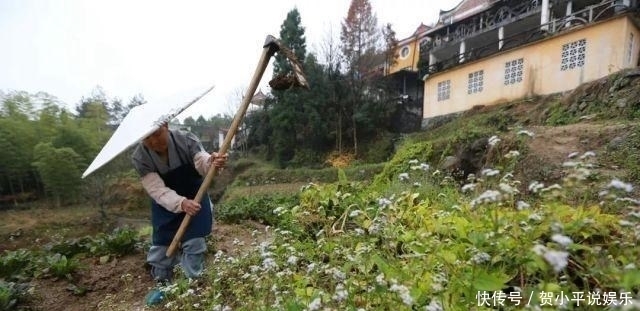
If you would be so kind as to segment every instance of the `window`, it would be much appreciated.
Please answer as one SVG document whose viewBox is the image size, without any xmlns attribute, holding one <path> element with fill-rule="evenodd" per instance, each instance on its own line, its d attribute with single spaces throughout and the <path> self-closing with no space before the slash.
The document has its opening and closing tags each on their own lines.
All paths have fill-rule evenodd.
<svg viewBox="0 0 640 311">
<path fill-rule="evenodd" d="M 406 58 L 408 56 L 409 52 L 409 47 L 405 46 L 401 49 L 401 50 L 400 54 L 401 58 Z"/>
<path fill-rule="evenodd" d="M 504 85 L 507 86 L 513 84 L 519 83 L 523 81 L 523 67 L 524 61 L 522 57 L 520 59 L 509 61 L 505 63 Z"/>
<path fill-rule="evenodd" d="M 443 101 L 449 99 L 450 97 L 451 82 L 450 80 L 446 80 L 446 81 L 439 82 L 437 86 L 437 100 L 439 101 Z"/>
<path fill-rule="evenodd" d="M 481 70 L 469 74 L 468 79 L 468 94 L 470 94 L 482 92 L 483 88 L 483 70 Z"/>
<path fill-rule="evenodd" d="M 632 63 L 633 50 L 634 46 L 634 34 L 632 33 L 630 33 L 630 38 L 628 46 L 627 63 L 630 64 Z"/>
<path fill-rule="evenodd" d="M 571 70 L 575 68 L 584 66 L 586 58 L 586 39 L 583 39 L 562 45 L 562 50 L 561 71 Z"/>
</svg>

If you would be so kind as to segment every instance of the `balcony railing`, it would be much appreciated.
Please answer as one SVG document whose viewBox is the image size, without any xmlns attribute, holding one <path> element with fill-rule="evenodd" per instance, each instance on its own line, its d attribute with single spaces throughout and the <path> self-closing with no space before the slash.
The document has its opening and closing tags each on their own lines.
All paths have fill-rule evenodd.
<svg viewBox="0 0 640 311">
<path fill-rule="evenodd" d="M 491 31 L 504 25 L 527 17 L 540 12 L 541 0 L 530 0 L 528 1 L 521 1 L 517 4 L 512 6 L 503 6 L 493 11 L 488 11 L 464 22 L 461 22 L 454 25 L 450 25 L 434 33 L 433 40 L 427 44 L 427 49 L 437 49 L 442 46 L 446 46 L 463 40 L 468 37 Z"/>
<path fill-rule="evenodd" d="M 449 58 L 442 60 L 430 65 L 422 65 L 419 69 L 419 76 L 424 77 L 425 75 L 432 74 L 453 68 L 468 62 L 480 59 L 497 53 L 516 48 L 525 44 L 537 41 L 566 30 L 596 22 L 628 11 L 632 9 L 637 11 L 638 7 L 632 8 L 623 4 L 618 0 L 607 0 L 560 18 L 555 19 L 545 24 L 538 25 L 513 35 L 506 37 L 502 40 L 497 39 L 485 45 L 473 47 L 463 53 L 456 54 Z M 430 50 L 421 48 L 421 50 L 426 52 L 420 55 L 421 63 L 427 63 Z M 502 42 L 502 48 L 498 49 L 501 40 Z"/>
</svg>

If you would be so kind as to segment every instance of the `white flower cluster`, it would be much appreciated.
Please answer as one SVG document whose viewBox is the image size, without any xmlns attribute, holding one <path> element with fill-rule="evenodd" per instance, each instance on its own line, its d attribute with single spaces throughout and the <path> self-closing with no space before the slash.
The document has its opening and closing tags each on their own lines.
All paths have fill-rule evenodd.
<svg viewBox="0 0 640 311">
<path fill-rule="evenodd" d="M 506 183 L 500 183 L 499 186 L 500 190 L 505 193 L 511 195 L 513 195 L 519 193 L 518 189 Z"/>
<path fill-rule="evenodd" d="M 580 152 L 574 152 L 570 153 L 567 157 L 567 158 L 571 159 L 576 157 L 579 153 Z"/>
<path fill-rule="evenodd" d="M 392 204 L 392 201 L 388 199 L 383 197 L 384 198 L 379 198 L 378 201 L 379 206 L 383 208 L 388 206 Z"/>
<path fill-rule="evenodd" d="M 491 169 L 483 169 L 481 174 L 484 176 L 486 176 L 490 177 L 495 176 L 499 174 L 500 174 L 500 172 L 499 170 Z"/>
<path fill-rule="evenodd" d="M 282 206 L 280 206 L 278 207 L 272 211 L 274 215 L 275 214 L 277 215 L 280 216 L 286 212 L 286 208 Z"/>
<path fill-rule="evenodd" d="M 556 233 L 557 234 L 553 234 L 551 238 L 552 240 L 560 245 L 564 248 L 565 248 L 573 243 L 573 240 L 569 237 L 562 234 Z"/>
<path fill-rule="evenodd" d="M 338 283 L 335 289 L 335 293 L 332 298 L 334 301 L 338 302 L 345 301 L 348 297 L 348 293 L 343 284 L 342 283 Z"/>
<path fill-rule="evenodd" d="M 298 257 L 294 256 L 296 255 L 292 255 L 287 259 L 287 263 L 290 265 L 296 265 L 298 261 Z"/>
<path fill-rule="evenodd" d="M 232 309 L 231 307 L 227 306 L 228 305 L 223 306 L 219 304 L 217 305 L 215 305 L 212 309 L 212 311 L 231 311 Z"/>
<path fill-rule="evenodd" d="M 504 157 L 508 159 L 514 158 L 518 158 L 516 157 L 520 156 L 520 152 L 516 150 L 512 150 L 508 152 Z"/>
<path fill-rule="evenodd" d="M 476 184 L 474 183 L 470 183 L 462 186 L 461 191 L 464 193 L 471 191 L 474 191 L 476 187 Z"/>
<path fill-rule="evenodd" d="M 320 310 L 320 309 L 322 306 L 321 298 L 320 297 L 316 297 L 308 306 L 308 310 L 311 311 L 315 311 Z"/>
<path fill-rule="evenodd" d="M 367 230 L 370 234 L 377 234 L 382 230 L 384 226 L 387 222 L 387 220 L 385 216 L 380 216 L 373 219 L 372 223 Z"/>
<path fill-rule="evenodd" d="M 398 177 L 400 181 L 408 181 L 409 179 L 410 178 L 408 173 L 400 173 Z"/>
<path fill-rule="evenodd" d="M 517 135 L 526 135 L 530 137 L 534 137 L 534 133 L 526 130 L 521 130 L 517 132 Z"/>
<path fill-rule="evenodd" d="M 495 136 L 490 137 L 488 141 L 488 143 L 490 146 L 494 146 L 499 142 L 501 141 L 499 137 L 498 139 L 498 136 L 497 136 L 493 135 Z"/>
<path fill-rule="evenodd" d="M 537 213 L 533 213 L 529 215 L 528 220 L 536 222 L 538 222 L 542 221 L 543 217 Z"/>
<path fill-rule="evenodd" d="M 403 285 L 399 285 L 394 283 L 389 289 L 389 290 L 398 294 L 405 305 L 409 306 L 413 305 L 414 301 L 414 300 L 410 293 L 409 289 L 405 286 Z"/>
<path fill-rule="evenodd" d="M 612 188 L 625 191 L 626 192 L 631 192 L 633 191 L 633 187 L 632 185 L 621 181 L 617 179 L 614 179 L 608 184 L 607 188 Z"/>
<path fill-rule="evenodd" d="M 568 264 L 568 259 L 569 253 L 565 251 L 561 251 L 550 249 L 540 244 L 536 244 L 533 248 L 533 251 L 540 256 L 542 256 L 545 260 L 553 269 L 557 273 L 563 270 Z"/>
<path fill-rule="evenodd" d="M 516 202 L 516 206 L 517 210 L 522 210 L 530 208 L 530 204 L 529 204 L 521 200 Z"/>
<path fill-rule="evenodd" d="M 527 189 L 533 193 L 538 193 L 543 187 L 544 189 L 544 184 L 537 181 L 532 181 L 529 185 Z"/>
<path fill-rule="evenodd" d="M 425 311 L 444 311 L 444 309 L 440 302 L 434 299 L 428 304 L 430 305 L 425 306 Z"/>
<path fill-rule="evenodd" d="M 563 188 L 558 184 L 554 184 L 552 185 L 542 189 L 541 190 L 542 193 L 547 192 L 553 190 L 560 190 Z"/>
<path fill-rule="evenodd" d="M 330 267 L 332 268 L 325 269 L 324 273 L 327 275 L 333 276 L 333 278 L 337 281 L 344 281 L 346 278 L 346 274 L 338 269 L 334 267 Z"/>
<path fill-rule="evenodd" d="M 498 202 L 502 199 L 502 195 L 499 191 L 495 190 L 487 190 L 479 196 L 473 200 L 470 203 L 472 207 L 475 207 L 479 205 L 490 203 Z"/>
<path fill-rule="evenodd" d="M 417 164 L 418 164 L 418 160 L 414 160 L 416 159 L 409 161 L 409 164 L 411 164 L 410 169 L 413 170 L 421 170 L 426 172 L 427 171 L 431 168 L 430 167 L 428 164 L 424 163 L 420 163 L 419 165 L 414 165 Z"/>
<path fill-rule="evenodd" d="M 431 289 L 435 292 L 439 292 L 443 290 L 445 285 L 449 282 L 445 274 L 441 272 L 438 272 L 432 276 L 432 280 Z"/>
<path fill-rule="evenodd" d="M 487 262 L 488 262 L 491 260 L 491 256 L 487 253 L 483 252 L 478 252 L 471 258 L 471 262 L 475 263 L 476 264 L 481 264 Z"/>
</svg>

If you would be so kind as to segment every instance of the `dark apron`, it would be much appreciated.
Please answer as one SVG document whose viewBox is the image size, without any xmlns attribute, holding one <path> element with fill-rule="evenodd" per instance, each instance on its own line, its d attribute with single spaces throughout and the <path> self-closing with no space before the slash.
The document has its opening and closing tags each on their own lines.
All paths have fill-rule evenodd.
<svg viewBox="0 0 640 311">
<path fill-rule="evenodd" d="M 186 214 L 185 212 L 174 213 L 167 210 L 152 199 L 151 210 L 152 208 L 152 222 L 153 230 L 152 241 L 153 245 L 162 245 L 166 246 L 170 245 L 180 225 Z M 171 170 L 164 174 L 159 174 L 166 186 L 175 191 L 176 193 L 189 199 L 194 199 L 202 182 L 202 178 L 194 167 L 191 161 L 182 161 L 183 165 Z M 212 227 L 212 218 L 211 203 L 208 195 L 206 191 L 200 203 L 201 209 L 196 215 L 192 217 L 189 225 L 186 230 L 181 242 L 194 238 L 205 237 L 211 233 Z M 180 149 L 177 154 L 181 154 Z"/>
</svg>

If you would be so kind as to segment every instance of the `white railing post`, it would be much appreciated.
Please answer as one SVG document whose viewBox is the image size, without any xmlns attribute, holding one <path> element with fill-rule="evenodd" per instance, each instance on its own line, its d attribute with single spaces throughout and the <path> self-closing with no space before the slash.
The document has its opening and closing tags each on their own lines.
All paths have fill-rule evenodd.
<svg viewBox="0 0 640 311">
<path fill-rule="evenodd" d="M 566 10 L 567 23 L 565 24 L 565 28 L 567 28 L 571 26 L 571 17 L 570 17 L 572 14 L 572 1 L 568 1 L 567 3 Z"/>
<path fill-rule="evenodd" d="M 541 30 L 548 31 L 549 29 L 548 25 L 549 21 L 549 0 L 542 0 L 541 17 L 540 23 L 542 26 L 541 25 Z"/>
</svg>

